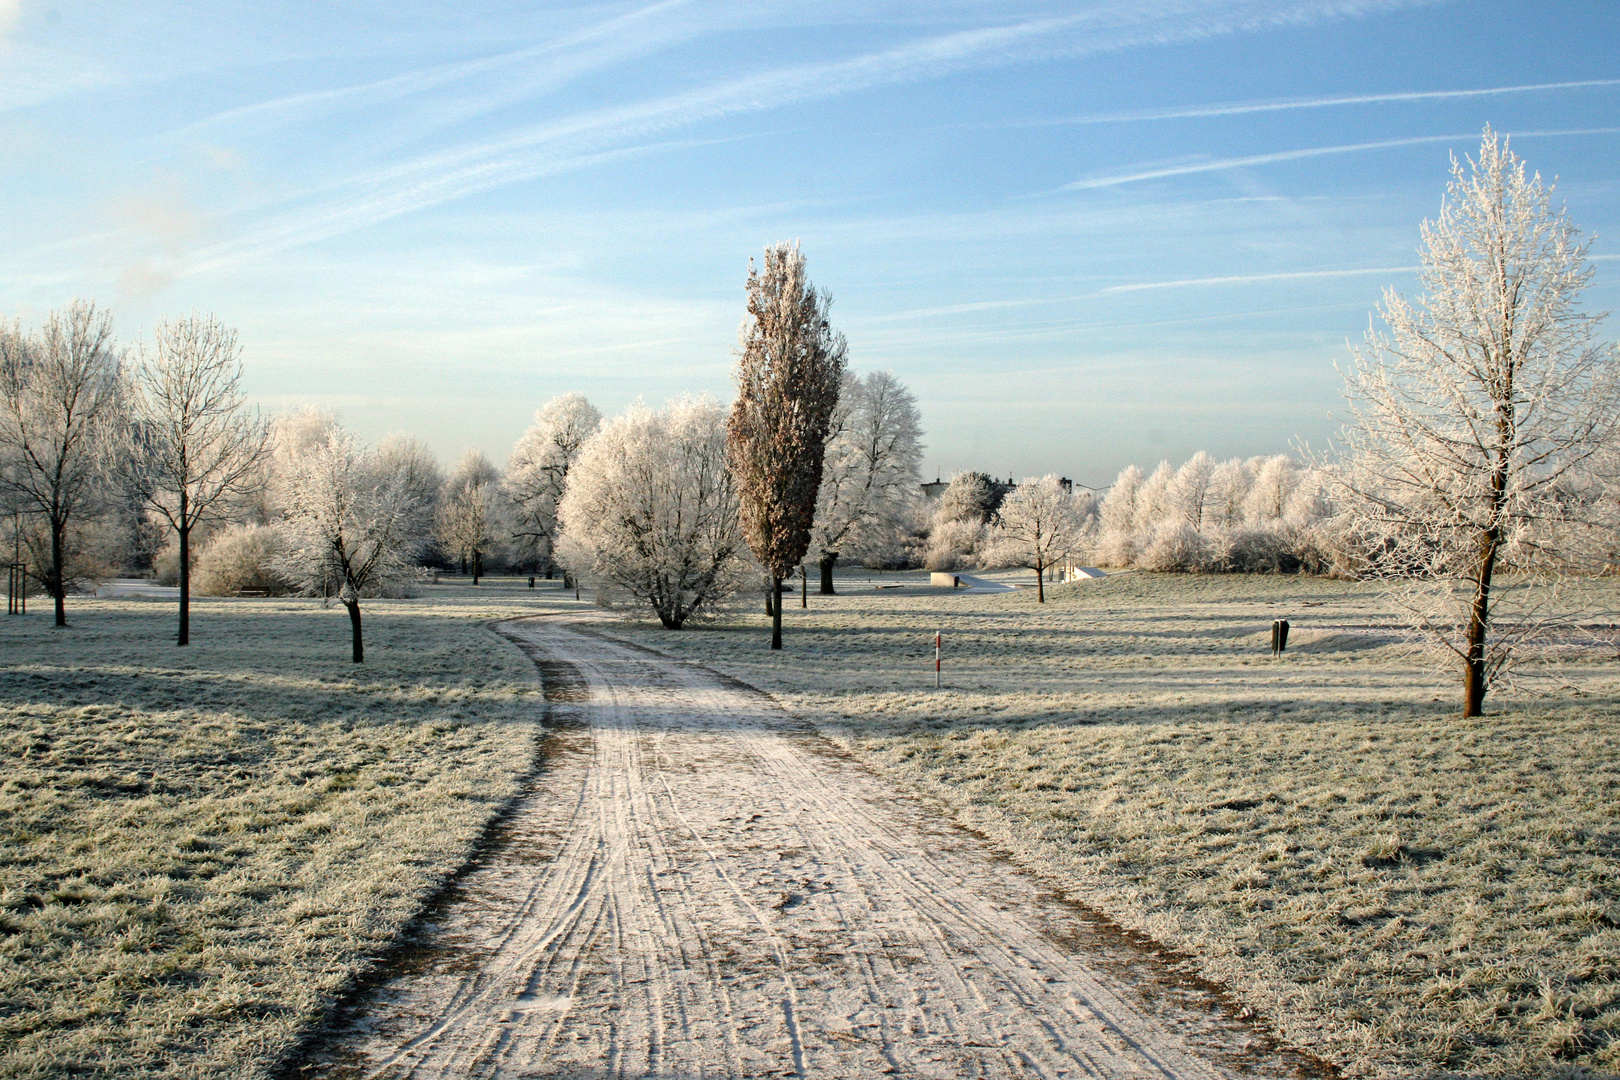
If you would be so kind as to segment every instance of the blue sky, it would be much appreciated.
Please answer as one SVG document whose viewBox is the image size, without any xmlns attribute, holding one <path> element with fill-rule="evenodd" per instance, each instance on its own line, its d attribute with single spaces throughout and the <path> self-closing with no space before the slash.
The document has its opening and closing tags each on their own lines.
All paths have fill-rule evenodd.
<svg viewBox="0 0 1620 1080">
<path fill-rule="evenodd" d="M 1490 122 L 1556 189 L 1598 256 L 1588 309 L 1620 307 L 1620 5 L 1608 3 L 1410 3 L 1376 0 L 1176 0 L 1124 3 L 565 3 L 79 4 L 0 0 L 0 311 L 29 325 L 76 294 L 110 305 L 130 342 L 167 314 L 209 310 L 241 329 L 251 391 L 267 409 L 324 404 L 366 438 L 409 430 L 450 460 L 474 446 L 501 461 L 540 403 L 579 389 L 606 411 L 695 391 L 727 398 L 748 259 L 773 240 L 800 239 L 858 369 L 889 368 L 916 391 L 928 429 L 928 472 L 1061 473 L 1102 485 L 1125 463 L 1278 452 L 1331 434 L 1347 340 L 1359 340 L 1384 286 L 1411 292 L 1419 221 L 1438 212 L 1452 153 L 1470 153 Z"/>
</svg>

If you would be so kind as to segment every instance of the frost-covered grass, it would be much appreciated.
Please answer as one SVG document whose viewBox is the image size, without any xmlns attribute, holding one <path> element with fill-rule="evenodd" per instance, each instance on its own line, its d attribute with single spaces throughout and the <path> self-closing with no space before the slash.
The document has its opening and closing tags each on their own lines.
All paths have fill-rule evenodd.
<svg viewBox="0 0 1620 1080">
<path fill-rule="evenodd" d="M 468 853 L 471 845 L 532 764 L 538 681 L 531 661 L 484 628 L 489 619 L 573 604 L 572 595 L 489 585 L 431 588 L 421 600 L 366 602 L 367 663 L 350 664 L 347 614 L 306 600 L 193 600 L 192 646 L 173 647 L 174 605 L 155 601 L 73 599 L 68 629 L 52 629 L 48 613 L 0 621 L 0 905 L 0 1076 L 263 1076 L 349 980 L 364 970 Z"/>
<path fill-rule="evenodd" d="M 918 575 L 850 579 L 845 595 L 786 607 L 786 651 L 770 654 L 763 614 L 681 633 L 628 623 L 613 632 L 673 654 L 703 660 L 774 693 L 884 774 L 935 799 L 1076 897 L 1180 950 L 1259 1009 L 1289 1038 L 1358 1074 L 1534 1074 L 1567 1062 L 1620 1072 L 1620 663 L 1596 651 L 1577 663 L 1588 693 L 1527 703 L 1495 699 L 1485 719 L 1462 722 L 1458 686 L 1415 665 L 1387 629 L 1393 619 L 1370 587 L 1309 578 L 1131 575 L 1054 589 L 1044 607 L 1028 592 L 967 596 L 917 586 Z M 1269 658 L 1269 623 L 1282 616 L 1294 623 L 1288 656 Z M 945 631 L 946 689 L 932 689 L 932 632 Z M 878 581 L 914 583 L 900 590 L 874 590 Z"/>
</svg>

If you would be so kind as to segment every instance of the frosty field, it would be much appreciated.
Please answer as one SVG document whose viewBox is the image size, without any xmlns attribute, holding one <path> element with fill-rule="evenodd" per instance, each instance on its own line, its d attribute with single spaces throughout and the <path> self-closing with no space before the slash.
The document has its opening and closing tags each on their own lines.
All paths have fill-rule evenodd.
<svg viewBox="0 0 1620 1080">
<path fill-rule="evenodd" d="M 341 987 L 365 969 L 467 854 L 484 826 L 513 793 L 533 762 L 538 679 L 532 662 L 484 628 L 489 618 L 547 607 L 537 593 L 433 589 L 421 600 L 367 603 L 367 663 L 349 663 L 346 613 L 305 600 L 193 600 L 193 645 L 173 646 L 173 604 L 136 600 L 73 600 L 68 630 L 52 630 L 48 614 L 0 621 L 0 741 L 7 764 L 0 790 L 0 1074 L 7 1076 L 259 1076 L 269 1069 Z"/>
<path fill-rule="evenodd" d="M 771 692 L 790 710 L 810 718 L 880 774 L 928 796 L 1069 894 L 1174 948 L 1258 1010 L 1288 1039 L 1358 1074 L 1457 1072 L 1532 1075 L 1564 1063 L 1620 1070 L 1620 884 L 1615 863 L 1620 795 L 1619 664 L 1596 650 L 1577 663 L 1587 694 L 1493 703 L 1483 721 L 1461 722 L 1455 685 L 1414 665 L 1397 643 L 1378 595 L 1363 586 L 1309 578 L 1129 575 L 1053 590 L 1044 608 L 1027 592 L 968 596 L 920 587 L 916 574 L 844 582 L 845 595 L 788 601 L 786 652 L 770 654 L 762 614 L 677 633 L 628 622 L 612 632 L 678 657 L 699 660 Z M 1269 622 L 1285 616 L 1294 626 L 1286 659 L 1269 658 Z M 932 633 L 944 631 L 946 687 L 933 690 Z"/>
<path fill-rule="evenodd" d="M 1044 607 L 1028 592 L 968 595 L 924 587 L 924 574 L 841 578 L 842 596 L 788 600 L 785 652 L 770 653 L 764 615 L 743 614 L 675 633 L 632 620 L 604 624 L 609 633 L 764 687 L 886 779 L 933 801 L 1057 889 L 1172 947 L 1259 1012 L 1286 1039 L 1357 1074 L 1534 1074 L 1565 1064 L 1620 1071 L 1620 828 L 1620 662 L 1595 649 L 1575 663 L 1586 691 L 1527 703 L 1497 698 L 1482 722 L 1457 720 L 1457 687 L 1415 666 L 1398 647 L 1378 595 L 1361 586 L 1309 578 L 1127 575 L 1052 590 Z M 367 664 L 348 663 L 345 613 L 302 600 L 196 601 L 192 647 L 172 647 L 173 605 L 143 600 L 75 600 L 65 632 L 38 618 L 0 620 L 0 732 L 8 762 L 0 800 L 0 1075 L 261 1076 L 356 975 L 364 973 L 469 851 L 533 764 L 539 684 L 531 661 L 484 627 L 489 620 L 576 607 L 572 593 L 484 585 L 431 587 L 422 599 L 367 604 Z M 1295 624 L 1286 658 L 1268 656 L 1269 623 L 1281 616 Z M 945 633 L 945 687 L 933 690 L 932 633 Z"/>
</svg>

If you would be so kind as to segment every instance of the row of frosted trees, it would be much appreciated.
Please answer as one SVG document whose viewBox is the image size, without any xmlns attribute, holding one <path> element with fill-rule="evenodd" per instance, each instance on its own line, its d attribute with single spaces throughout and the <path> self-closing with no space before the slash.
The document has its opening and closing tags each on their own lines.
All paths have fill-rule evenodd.
<svg viewBox="0 0 1620 1080">
<path fill-rule="evenodd" d="M 1165 462 L 1146 477 L 1136 465 L 1125 468 L 1102 496 L 1083 489 L 1070 494 L 1055 476 L 1028 479 L 1008 491 L 979 472 L 954 477 L 934 509 L 925 560 L 932 570 L 1029 566 L 1044 578 L 1047 569 L 1075 563 L 1171 572 L 1330 572 L 1339 561 L 1326 476 L 1286 455 L 1217 461 L 1201 451 L 1177 469 Z"/>
<path fill-rule="evenodd" d="M 360 599 L 404 592 L 428 567 L 459 568 L 476 579 L 486 569 L 586 572 L 606 597 L 650 605 L 669 626 L 712 609 L 747 583 L 775 573 L 777 584 L 808 557 L 820 567 L 823 592 L 839 559 L 901 560 L 914 531 L 922 432 L 914 397 L 887 371 L 856 375 L 842 363 L 842 342 L 825 323 L 826 297 L 808 286 L 796 247 L 769 248 L 766 275 L 750 274 L 751 295 L 786 287 L 836 356 L 820 367 L 822 405 L 813 431 L 772 429 L 773 410 L 791 419 L 802 412 L 791 385 L 774 385 L 780 357 L 795 350 L 756 328 L 739 353 L 759 359 L 754 420 L 740 422 L 709 400 L 678 400 L 659 413 L 639 406 L 607 424 L 584 396 L 565 394 L 544 406 L 512 451 L 504 476 L 479 452 L 469 452 L 448 476 L 424 443 L 405 435 L 365 448 L 329 413 L 312 409 L 271 419 L 245 407 L 237 334 L 210 316 L 160 322 L 153 340 L 125 349 L 113 339 L 109 314 L 82 300 L 51 314 L 37 332 L 0 326 L 0 501 L 8 553 L 55 602 L 58 624 L 66 624 L 67 597 L 119 572 L 148 572 L 181 588 L 179 644 L 188 644 L 191 594 L 303 593 L 341 602 L 350 610 L 356 661 L 363 657 Z M 748 501 L 744 476 L 757 487 L 788 486 Z M 754 452 L 738 453 L 752 433 Z"/>
</svg>

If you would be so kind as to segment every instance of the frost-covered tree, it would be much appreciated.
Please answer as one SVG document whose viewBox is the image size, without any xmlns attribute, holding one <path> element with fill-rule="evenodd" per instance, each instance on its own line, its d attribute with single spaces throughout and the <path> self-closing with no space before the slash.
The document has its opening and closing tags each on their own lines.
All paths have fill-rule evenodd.
<svg viewBox="0 0 1620 1080">
<path fill-rule="evenodd" d="M 846 366 L 846 342 L 828 321 L 830 297 L 815 288 L 805 275 L 805 260 L 796 243 L 782 243 L 766 248 L 762 270 L 751 263 L 747 285 L 749 314 L 742 327 L 736 375 L 738 394 L 727 423 L 729 464 L 737 485 L 741 522 L 748 545 L 772 582 L 772 649 L 781 649 L 781 584 L 802 563 L 808 550 L 823 472 L 825 444 Z"/>
<path fill-rule="evenodd" d="M 510 510 L 510 530 L 523 560 L 535 563 L 550 578 L 558 524 L 557 509 L 565 492 L 569 470 L 586 442 L 602 423 L 601 413 L 581 394 L 571 393 L 554 398 L 536 412 L 533 423 L 519 440 L 511 455 L 502 491 Z"/>
<path fill-rule="evenodd" d="M 1175 517 L 1195 530 L 1203 528 L 1207 503 L 1210 498 L 1215 462 L 1207 452 L 1199 451 L 1175 472 L 1168 489 L 1169 509 Z"/>
<path fill-rule="evenodd" d="M 470 570 L 475 586 L 482 573 L 482 558 L 488 552 L 491 541 L 492 496 L 501 476 L 481 451 L 468 450 L 445 485 L 436 516 L 437 537 L 447 553 L 460 561 L 463 574 Z"/>
<path fill-rule="evenodd" d="M 1243 519 L 1243 507 L 1252 483 L 1252 474 L 1243 460 L 1234 458 L 1217 465 L 1211 472 L 1208 493 L 1205 504 L 1205 517 L 1209 524 L 1218 529 L 1229 529 L 1240 524 Z"/>
<path fill-rule="evenodd" d="M 1291 498 L 1299 483 L 1300 464 L 1286 454 L 1264 459 L 1255 472 L 1243 505 L 1245 521 L 1252 527 L 1263 527 L 1280 521 L 1285 515 Z"/>
<path fill-rule="evenodd" d="M 68 567 L 75 556 L 76 525 L 102 505 L 112 486 L 109 482 L 114 461 L 126 438 L 127 396 L 109 314 L 88 301 L 76 300 L 64 310 L 51 312 L 41 334 L 28 338 L 15 326 L 0 330 L 0 486 L 12 507 L 39 519 L 41 543 L 33 556 L 43 585 L 54 601 L 56 626 L 66 626 L 65 598 L 73 577 Z"/>
<path fill-rule="evenodd" d="M 973 471 L 960 473 L 953 477 L 942 494 L 934 516 L 937 522 L 968 522 L 978 526 L 991 523 L 1001 500 L 1000 495 L 988 474 Z"/>
<path fill-rule="evenodd" d="M 919 469 L 923 452 L 921 421 L 913 394 L 888 371 L 874 371 L 861 378 L 847 373 L 829 429 L 823 474 L 812 533 L 812 546 L 818 553 L 821 595 L 833 595 L 833 570 L 840 556 L 895 546 L 919 496 Z"/>
<path fill-rule="evenodd" d="M 431 531 L 446 480 L 444 473 L 434 452 L 421 440 L 406 434 L 394 434 L 385 438 L 376 449 L 377 467 L 385 473 L 398 475 L 419 516 L 418 531 L 425 535 Z"/>
<path fill-rule="evenodd" d="M 360 449 L 351 435 L 335 430 L 322 442 L 306 448 L 291 462 L 286 479 L 289 510 L 277 527 L 283 547 L 273 566 L 300 593 L 338 598 L 350 614 L 353 663 L 364 662 L 360 601 L 401 587 L 417 575 L 415 559 L 425 538 L 418 530 L 421 517 L 403 469 L 382 467 L 376 454 Z"/>
<path fill-rule="evenodd" d="M 574 576 L 599 583 L 599 596 L 610 600 L 619 595 L 652 610 L 666 628 L 679 629 L 692 619 L 709 612 L 744 583 L 746 566 L 735 485 L 728 469 L 725 412 L 708 397 L 676 400 L 660 413 L 637 404 L 624 415 L 602 424 L 581 448 L 570 469 L 567 487 L 559 508 L 558 557 Z"/>
<path fill-rule="evenodd" d="M 986 473 L 973 471 L 955 474 L 934 506 L 929 527 L 925 563 L 930 570 L 951 571 L 962 569 L 979 561 L 987 546 L 989 526 L 1001 501 L 1002 491 Z"/>
<path fill-rule="evenodd" d="M 1047 569 L 1061 562 L 1083 543 L 1085 521 L 1078 504 L 1053 473 L 1043 477 L 1027 479 L 1006 496 L 1000 507 L 996 538 L 996 551 L 1006 561 L 1036 569 L 1039 602 L 1044 604 L 1044 576 Z"/>
<path fill-rule="evenodd" d="M 1349 407 L 1336 492 L 1362 545 L 1367 572 L 1407 583 L 1401 594 L 1414 622 L 1462 674 L 1464 716 L 1480 716 L 1488 690 L 1511 671 L 1519 645 L 1545 627 L 1545 595 L 1568 562 L 1559 534 L 1571 511 L 1567 485 L 1615 439 L 1620 419 L 1620 356 L 1594 339 L 1600 317 L 1577 309 L 1578 297 L 1591 275 L 1585 244 L 1562 210 L 1552 209 L 1548 189 L 1487 126 L 1477 160 L 1456 161 L 1439 218 L 1422 224 L 1421 296 L 1415 304 L 1388 289 L 1380 312 L 1388 333 L 1371 332 L 1346 373 Z M 1504 598 L 1515 616 L 1499 618 Z"/>
<path fill-rule="evenodd" d="M 1202 451 L 1176 469 L 1163 462 L 1147 480 L 1134 465 L 1122 471 L 1100 508 L 1092 550 L 1103 564 L 1159 571 L 1203 571 L 1289 572 L 1326 569 L 1337 554 L 1325 524 L 1334 511 L 1317 475 L 1286 455 L 1216 463 Z"/>
<path fill-rule="evenodd" d="M 1161 461 L 1155 470 L 1143 481 L 1136 497 L 1136 515 L 1134 524 L 1138 533 L 1150 533 L 1161 523 L 1172 517 L 1171 483 L 1175 474 L 1168 461 Z"/>
<path fill-rule="evenodd" d="M 309 452 L 342 432 L 337 414 L 330 410 L 307 406 L 296 411 L 275 416 L 271 422 L 268 460 L 265 488 L 255 515 L 261 523 L 269 524 L 282 518 L 290 508 L 290 478 L 297 464 Z"/>
<path fill-rule="evenodd" d="M 1130 465 L 1120 472 L 1111 486 L 1099 509 L 1097 548 L 1097 556 L 1106 565 L 1127 567 L 1133 564 L 1136 554 L 1136 537 L 1140 495 L 1144 477 L 1139 467 Z"/>
<path fill-rule="evenodd" d="M 132 452 L 125 457 L 127 475 L 134 491 L 173 532 L 178 545 L 179 619 L 177 645 L 188 646 L 193 534 L 200 527 L 234 518 L 264 486 L 263 462 L 268 451 L 269 427 L 264 419 L 247 411 L 240 386 L 241 362 L 236 332 L 211 316 L 194 315 L 159 322 L 152 348 L 142 347 L 133 373 L 136 432 Z"/>
</svg>

